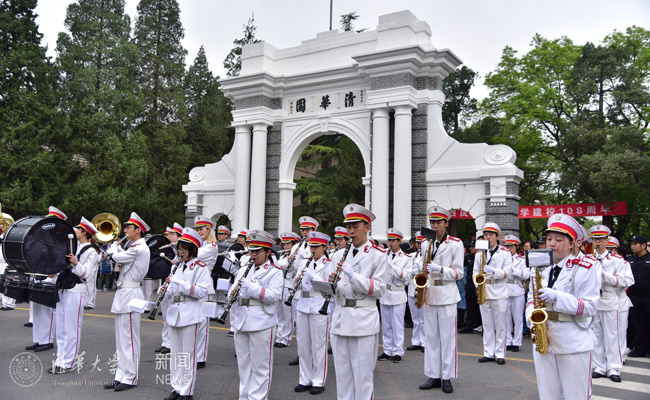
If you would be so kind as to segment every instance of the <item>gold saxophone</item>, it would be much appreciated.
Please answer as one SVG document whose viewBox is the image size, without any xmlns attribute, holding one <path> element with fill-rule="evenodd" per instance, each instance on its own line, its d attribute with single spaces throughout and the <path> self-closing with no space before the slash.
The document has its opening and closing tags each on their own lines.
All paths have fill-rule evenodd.
<svg viewBox="0 0 650 400">
<path fill-rule="evenodd" d="M 546 305 L 540 297 L 538 292 L 542 287 L 542 273 L 543 267 L 535 267 L 535 275 L 532 283 L 533 299 L 533 304 L 534 308 L 530 316 L 530 318 L 532 325 L 530 329 L 532 342 L 535 343 L 536 351 L 543 355 L 547 354 L 549 347 L 549 340 L 547 330 L 547 325 L 548 315 L 546 311 Z"/>
<path fill-rule="evenodd" d="M 432 259 L 432 254 L 433 244 L 432 240 L 429 240 L 429 246 L 426 252 L 425 257 L 423 264 L 422 271 L 416 275 L 413 280 L 415 285 L 415 295 L 416 301 L 415 303 L 417 308 L 421 308 L 424 306 L 426 293 L 429 280 L 428 273 L 426 266 L 431 263 Z"/>
<path fill-rule="evenodd" d="M 486 250 L 480 250 L 481 254 L 480 269 L 479 273 L 472 278 L 476 288 L 476 292 L 477 302 L 480 305 L 484 305 L 486 298 L 485 286 L 486 280 L 486 274 L 484 270 L 486 263 Z"/>
</svg>

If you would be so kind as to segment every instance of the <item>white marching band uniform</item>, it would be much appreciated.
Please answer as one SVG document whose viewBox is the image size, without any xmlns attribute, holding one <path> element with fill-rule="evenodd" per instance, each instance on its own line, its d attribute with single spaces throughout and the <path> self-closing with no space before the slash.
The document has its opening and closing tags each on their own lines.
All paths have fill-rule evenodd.
<svg viewBox="0 0 650 400">
<path fill-rule="evenodd" d="M 285 254 L 277 261 L 277 266 L 282 269 L 284 278 L 283 293 L 281 304 L 278 308 L 278 322 L 276 336 L 276 343 L 280 343 L 289 346 L 291 341 L 294 328 L 294 322 L 293 307 L 285 305 L 284 301 L 288 300 L 290 295 L 290 289 L 292 289 L 294 285 L 294 279 L 296 272 L 296 265 L 299 265 L 301 259 L 295 259 L 290 268 L 289 258 L 290 254 Z"/>
<path fill-rule="evenodd" d="M 486 252 L 486 265 L 495 268 L 494 273 L 486 273 L 485 287 L 486 299 L 484 304 L 480 306 L 483 329 L 483 347 L 484 357 L 491 358 L 504 359 L 506 351 L 506 336 L 507 324 L 506 320 L 509 291 L 507 281 L 511 276 L 511 253 L 504 247 L 498 244 L 493 248 Z M 480 271 L 481 255 L 477 253 L 474 264 L 473 275 L 477 275 Z"/>
<path fill-rule="evenodd" d="M 202 261 L 206 266 L 208 273 L 209 283 L 207 295 L 201 298 L 201 304 L 209 300 L 215 300 L 216 292 L 214 288 L 214 283 L 211 275 L 219 254 L 217 243 L 213 241 L 208 242 L 204 242 L 202 247 L 198 251 L 198 260 Z M 197 346 L 197 353 L 196 362 L 207 362 L 209 339 L 209 317 L 204 315 L 199 325 L 199 332 Z"/>
<path fill-rule="evenodd" d="M 422 255 L 421 251 L 418 251 L 411 256 L 411 268 L 408 281 L 407 282 L 407 298 L 413 326 L 411 342 L 412 346 L 418 346 L 425 347 L 426 338 L 425 340 L 424 317 L 424 308 L 417 308 L 415 296 L 415 285 L 413 281 L 414 276 L 421 271 Z"/>
<path fill-rule="evenodd" d="M 0 292 L 1 303 L 2 308 L 7 308 L 14 309 L 16 300 L 12 298 L 7 296 Z M 2 241 L 0 241 L 0 274 L 5 274 L 6 269 L 8 265 L 5 260 L 2 251 Z M 30 322 L 32 322 L 32 318 L 30 318 Z M 31 312 L 29 316 L 31 317 Z M 50 343 L 52 342 L 47 342 Z"/>
<path fill-rule="evenodd" d="M 377 359 L 378 341 L 378 334 L 380 330 L 379 314 L 375 302 L 385 294 L 388 275 L 385 251 L 377 247 L 372 242 L 368 241 L 359 247 L 356 256 L 353 245 L 344 262 L 352 266 L 354 273 L 352 281 L 344 272 L 340 274 L 341 279 L 336 285 L 336 305 L 331 316 L 331 337 L 337 384 L 337 399 L 342 400 L 351 400 L 372 399 L 374 394 L 374 370 Z M 344 252 L 340 251 L 333 255 L 328 272 L 334 273 Z"/>
<path fill-rule="evenodd" d="M 231 327 L 234 332 L 235 345 L 238 365 L 239 379 L 239 400 L 245 400 L 267 399 L 271 383 L 273 359 L 273 349 L 275 330 L 277 323 L 277 307 L 282 298 L 283 277 L 280 269 L 269 261 L 257 267 L 253 266 L 248 278 L 251 283 L 247 291 L 242 288 L 238 301 L 233 304 L 230 314 Z M 242 278 L 246 268 L 243 263 L 236 276 L 235 282 L 229 293 L 229 298 L 237 287 L 237 283 Z"/>
<path fill-rule="evenodd" d="M 118 363 L 114 380 L 127 385 L 137 385 L 137 374 L 140 357 L 140 314 L 130 311 L 129 302 L 134 299 L 144 300 L 140 285 L 148 271 L 150 260 L 150 251 L 143 237 L 132 243 L 125 251 L 116 245 L 109 247 L 107 252 L 114 261 L 122 265 L 115 295 L 110 312 L 115 313 L 116 345 Z"/>
<path fill-rule="evenodd" d="M 88 274 L 85 280 L 87 298 L 86 296 L 85 307 L 95 308 L 97 287 L 97 276 L 99 269 L 99 265 L 100 257 L 95 264 L 88 265 Z"/>
<path fill-rule="evenodd" d="M 319 291 L 314 291 L 311 279 L 303 278 L 301 284 L 302 295 L 297 304 L 297 317 L 296 324 L 299 362 L 299 384 L 306 386 L 319 387 L 324 387 L 327 375 L 328 363 L 328 349 L 329 315 L 321 315 L 319 312 L 325 300 Z M 319 260 L 303 260 L 297 269 L 296 278 L 305 269 L 305 276 L 310 275 L 314 280 L 327 281 L 329 270 L 329 260 L 324 254 Z"/>
<path fill-rule="evenodd" d="M 581 260 L 570 254 L 565 258 L 556 264 L 562 268 L 552 288 L 558 292 L 557 300 L 547 303 L 547 311 L 559 312 L 557 322 L 549 319 L 548 326 L 549 351 L 544 356 L 533 350 L 538 389 L 540 400 L 575 399 L 588 399 L 591 395 L 591 352 L 594 347 L 594 334 L 590 328 L 589 317 L 596 316 L 600 286 L 600 274 L 599 267 L 593 265 L 593 259 L 586 257 Z M 526 310 L 527 321 L 530 326 L 529 318 L 533 308 L 533 277 L 531 280 Z M 552 266 L 543 270 L 543 286 L 546 287 Z"/>
<path fill-rule="evenodd" d="M 625 287 L 622 286 L 618 288 L 617 293 L 619 304 L 619 324 L 618 335 L 623 363 L 625 360 L 625 351 L 627 347 L 627 334 L 629 311 L 630 307 L 632 307 L 632 303 L 628 296 L 627 297 L 626 289 L 635 284 L 635 280 L 631 268 L 631 266 L 628 261 L 624 261 L 623 272 L 626 282 Z"/>
<path fill-rule="evenodd" d="M 462 279 L 464 275 L 464 247 L 462 241 L 458 238 L 446 234 L 441 242 L 433 243 L 431 239 L 422 242 L 422 254 L 426 256 L 429 246 L 434 246 L 432 250 L 432 264 L 438 267 L 442 267 L 440 271 L 434 271 L 429 264 L 429 283 L 426 293 L 424 311 L 424 326 L 426 347 L 424 373 L 430 378 L 447 380 L 458 377 L 456 330 L 457 322 L 457 303 L 461 300 L 456 281 Z"/>
<path fill-rule="evenodd" d="M 169 297 L 169 302 L 163 318 L 170 327 L 171 370 L 171 385 L 174 391 L 182 396 L 189 396 L 193 395 L 196 380 L 197 362 L 200 350 L 197 345 L 198 343 L 201 323 L 206 319 L 203 313 L 202 305 L 212 286 L 212 282 L 209 269 L 205 263 L 195 258 L 186 263 L 182 261 L 171 278 L 165 298 Z M 182 353 L 190 356 L 188 362 L 180 362 Z"/>
<path fill-rule="evenodd" d="M 618 292 L 627 288 L 627 280 L 625 274 L 625 262 L 621 256 L 613 254 L 607 250 L 601 255 L 597 254 L 591 260 L 599 265 L 602 275 L 602 284 L 600 297 L 598 301 L 596 318 L 593 329 L 596 340 L 592 354 L 594 371 L 602 375 L 621 375 L 623 351 L 620 346 L 619 336 L 619 314 L 620 304 Z"/>
<path fill-rule="evenodd" d="M 507 281 L 509 294 L 507 306 L 507 337 L 506 346 L 521 346 L 523 334 L 523 317 L 526 300 L 525 299 L 525 281 L 530 278 L 530 269 L 526 267 L 525 260 L 517 254 L 511 256 L 512 262 L 512 275 Z"/>
<path fill-rule="evenodd" d="M 87 291 L 85 280 L 89 275 L 92 268 L 98 264 L 100 257 L 97 251 L 91 248 L 81 253 L 86 246 L 90 246 L 90 243 L 78 244 L 76 255 L 78 258 L 78 262 L 76 266 L 71 266 L 72 273 L 81 278 L 82 282 L 77 284 L 72 288 L 59 291 L 59 301 L 56 307 L 56 334 L 57 350 L 56 367 L 67 368 L 72 368 L 79 351 L 79 345 L 84 313 L 84 306 L 86 303 Z"/>
<path fill-rule="evenodd" d="M 42 345 L 54 343 L 56 328 L 56 308 L 59 308 L 59 304 L 54 308 L 30 301 L 30 309 L 32 313 L 32 336 L 33 342 Z M 56 277 L 51 278 L 49 277 L 39 282 L 43 283 L 56 284 Z"/>
<path fill-rule="evenodd" d="M 411 257 L 401 250 L 395 253 L 389 250 L 386 254 L 387 262 L 387 281 L 385 294 L 379 300 L 380 304 L 382 327 L 382 341 L 385 354 L 391 357 L 404 355 L 404 317 L 406 308 L 407 296 L 405 289 L 405 285 L 408 281 L 410 277 Z"/>
</svg>

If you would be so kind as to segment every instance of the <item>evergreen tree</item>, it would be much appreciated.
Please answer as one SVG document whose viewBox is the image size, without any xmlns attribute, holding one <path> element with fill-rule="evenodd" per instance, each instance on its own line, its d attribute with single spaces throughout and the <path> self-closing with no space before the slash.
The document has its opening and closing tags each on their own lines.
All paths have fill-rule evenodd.
<svg viewBox="0 0 650 400">
<path fill-rule="evenodd" d="M 477 109 L 477 99 L 470 97 L 470 91 L 478 77 L 478 73 L 463 65 L 461 68 L 454 71 L 447 76 L 443 82 L 443 92 L 445 96 L 445 101 L 442 112 L 443 124 L 448 134 L 452 134 L 458 131 L 461 121 L 476 113 Z"/>
<path fill-rule="evenodd" d="M 56 101 L 56 70 L 46 55 L 46 49 L 41 46 L 42 34 L 38 32 L 35 12 L 36 0 L 0 0 L 0 67 L 3 77 L 0 81 L 0 199 L 4 211 L 17 218 L 46 212 L 48 204 L 56 204 L 65 209 L 66 204 L 69 156 L 66 146 L 69 138 L 64 122 L 58 113 Z"/>
<path fill-rule="evenodd" d="M 180 10 L 177 0 L 141 0 L 137 7 L 138 13 L 135 28 L 135 42 L 141 55 L 138 73 L 138 80 L 144 96 L 144 110 L 140 119 L 139 128 L 145 136 L 150 159 L 149 169 L 144 202 L 150 206 L 140 214 L 155 230 L 163 229 L 170 220 L 183 221 L 185 196 L 181 189 L 182 185 L 187 183 L 187 173 L 190 157 L 190 146 L 188 146 L 184 127 L 186 123 L 186 107 L 184 101 L 183 81 L 185 74 L 184 64 L 186 52 L 181 43 L 184 36 L 184 30 L 180 20 Z"/>
<path fill-rule="evenodd" d="M 214 77 L 208 66 L 204 48 L 202 45 L 193 63 L 190 67 L 185 78 L 185 93 L 188 112 L 188 123 L 186 128 L 188 143 L 191 147 L 192 157 L 189 167 L 200 166 L 219 161 L 226 152 L 231 148 L 234 137 L 234 131 L 228 128 L 232 120 L 230 102 L 225 97 L 219 88 L 218 77 Z"/>
<path fill-rule="evenodd" d="M 142 111 L 142 94 L 135 79 L 139 59 L 137 47 L 130 41 L 130 18 L 124 14 L 124 0 L 80 0 L 68 6 L 65 24 L 68 31 L 60 33 L 57 42 L 58 63 L 61 74 L 61 107 L 68 118 L 68 124 L 72 132 L 71 153 L 74 162 L 72 192 L 85 194 L 72 199 L 68 211 L 74 215 L 84 215 L 91 219 L 100 209 L 125 217 L 131 210 L 145 207 L 139 201 L 147 176 L 147 153 L 143 144 L 142 134 L 134 128 L 136 119 Z"/>
<path fill-rule="evenodd" d="M 254 24 L 254 13 L 244 26 L 244 35 L 241 39 L 237 39 L 232 43 L 236 46 L 229 53 L 224 61 L 224 68 L 227 68 L 227 77 L 238 76 L 241 71 L 241 59 L 242 49 L 244 45 L 261 42 L 255 38 L 255 32 L 257 28 Z"/>
<path fill-rule="evenodd" d="M 356 11 L 341 15 L 340 22 L 341 29 L 346 32 L 354 30 L 354 22 L 361 17 Z M 362 28 L 364 29 L 356 30 L 356 33 L 366 32 L 367 28 Z"/>
</svg>

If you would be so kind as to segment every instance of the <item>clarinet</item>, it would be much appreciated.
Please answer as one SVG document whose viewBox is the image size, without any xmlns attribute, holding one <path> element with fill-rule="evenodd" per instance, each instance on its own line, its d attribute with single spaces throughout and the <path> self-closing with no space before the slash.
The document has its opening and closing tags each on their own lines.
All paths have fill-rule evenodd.
<svg viewBox="0 0 650 400">
<path fill-rule="evenodd" d="M 325 300 L 320 310 L 319 309 L 319 314 L 324 315 L 328 315 L 328 310 L 329 304 L 331 300 L 332 295 L 324 294 Z M 341 270 L 337 269 L 332 283 L 331 282 L 332 287 L 332 291 L 335 293 L 338 280 L 340 276 Z M 350 241 L 345 248 L 342 258 L 339 260 L 345 261 L 350 250 L 352 246 L 352 241 Z"/>
<path fill-rule="evenodd" d="M 242 276 L 236 285 L 236 286 L 230 297 L 222 315 L 216 321 L 221 324 L 225 324 L 225 321 L 229 313 L 229 311 L 232 306 L 238 299 L 241 288 L 241 280 L 249 274 L 252 268 L 253 270 L 254 260 L 251 258 L 247 265 L 245 270 Z"/>
<path fill-rule="evenodd" d="M 285 301 L 285 305 L 290 306 L 292 305 L 292 301 L 296 292 L 297 292 L 300 285 L 302 281 L 303 275 L 304 277 L 304 272 L 311 262 L 313 260 L 314 256 L 312 255 L 308 260 L 300 275 L 296 278 L 294 286 L 294 288 L 290 290 L 290 294 L 289 298 Z"/>
<path fill-rule="evenodd" d="M 304 237 L 298 244 L 295 251 L 289 256 L 291 259 L 291 260 L 284 271 L 284 280 L 285 278 L 286 280 L 288 271 L 290 270 L 296 257 L 299 250 L 304 240 Z"/>
<path fill-rule="evenodd" d="M 148 320 L 149 319 L 154 321 L 159 307 L 166 293 L 167 289 L 170 283 L 166 281 L 162 286 L 163 290 L 159 295 L 159 297 L 152 310 L 148 316 Z M 175 264 L 170 274 L 173 276 L 180 264 L 184 264 L 184 262 Z M 161 252 L 160 256 L 172 262 L 174 262 L 168 258 Z"/>
</svg>

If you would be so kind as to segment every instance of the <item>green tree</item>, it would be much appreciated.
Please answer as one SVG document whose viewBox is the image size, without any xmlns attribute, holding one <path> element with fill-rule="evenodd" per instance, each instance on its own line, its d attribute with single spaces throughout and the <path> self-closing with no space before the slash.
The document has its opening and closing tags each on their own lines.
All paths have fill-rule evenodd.
<svg viewBox="0 0 650 400">
<path fill-rule="evenodd" d="M 57 42 L 57 58 L 61 79 L 61 109 L 65 113 L 72 136 L 70 147 L 73 162 L 71 193 L 84 193 L 71 199 L 67 211 L 74 215 L 84 215 L 89 219 L 100 210 L 109 211 L 122 217 L 127 216 L 130 211 L 146 206 L 138 202 L 146 181 L 148 169 L 146 161 L 148 157 L 142 134 L 134 129 L 136 119 L 142 111 L 142 94 L 136 81 L 137 66 L 139 59 L 138 49 L 130 40 L 130 17 L 124 13 L 125 0 L 80 0 L 68 6 L 65 22 L 66 31 L 59 34 Z"/>
<path fill-rule="evenodd" d="M 3 77 L 0 81 L 0 198 L 4 212 L 9 213 L 16 218 L 45 212 L 49 204 L 57 204 L 63 208 L 67 205 L 68 191 L 69 152 L 67 147 L 69 132 L 57 109 L 56 96 L 57 75 L 54 66 L 46 56 L 46 49 L 41 45 L 42 35 L 38 30 L 35 20 L 36 0 L 0 0 L 0 67 Z"/>
<path fill-rule="evenodd" d="M 232 120 L 231 111 L 231 103 L 223 94 L 219 88 L 218 77 L 215 78 L 209 68 L 204 48 L 202 45 L 193 63 L 188 70 L 184 81 L 186 103 L 188 111 L 188 122 L 186 128 L 188 143 L 191 147 L 192 157 L 189 167 L 199 166 L 219 161 L 227 151 L 231 148 L 234 137 L 234 131 L 228 128 Z"/>
<path fill-rule="evenodd" d="M 235 46 L 226 57 L 224 61 L 224 66 L 227 70 L 227 76 L 230 77 L 239 75 L 241 71 L 241 58 L 243 46 L 254 43 L 261 42 L 255 38 L 255 32 L 257 28 L 254 23 L 254 13 L 243 27 L 244 29 L 242 38 L 234 40 L 233 43 Z"/>
<path fill-rule="evenodd" d="M 354 26 L 355 21 L 361 17 L 356 11 L 341 15 L 340 22 L 341 29 L 346 32 L 354 30 Z M 360 33 L 366 31 L 368 28 L 364 28 L 356 31 L 356 33 Z"/>
<path fill-rule="evenodd" d="M 147 149 L 150 155 L 149 170 L 143 201 L 150 206 L 139 214 L 148 221 L 154 230 L 160 230 L 171 220 L 184 221 L 184 194 L 180 187 L 187 182 L 187 172 L 191 155 L 184 127 L 186 123 L 186 110 L 183 86 L 186 51 L 181 44 L 185 32 L 180 20 L 180 9 L 176 0 L 141 0 L 137 7 L 138 13 L 135 28 L 135 42 L 141 55 L 138 73 L 138 81 L 144 96 L 144 108 L 138 127 L 146 138 Z"/>
<path fill-rule="evenodd" d="M 342 135 L 330 135 L 320 137 L 305 148 L 301 155 L 301 160 L 297 163 L 296 168 L 302 168 L 317 167 L 315 175 L 298 179 L 295 193 L 301 197 L 301 205 L 294 208 L 294 215 L 296 219 L 302 215 L 310 215 L 322 220 L 327 220 L 330 227 L 343 224 L 343 217 L 341 211 L 347 204 L 354 203 L 362 204 L 365 197 L 365 188 L 362 183 L 362 178 L 365 173 L 365 166 L 359 150 L 352 140 Z"/>
<path fill-rule="evenodd" d="M 446 77 L 443 82 L 443 91 L 445 98 L 442 113 L 443 124 L 446 131 L 450 134 L 457 132 L 460 126 L 461 121 L 465 120 L 477 112 L 477 100 L 470 95 L 470 91 L 478 77 L 478 73 L 464 65 L 459 69 L 455 70 Z"/>
</svg>

